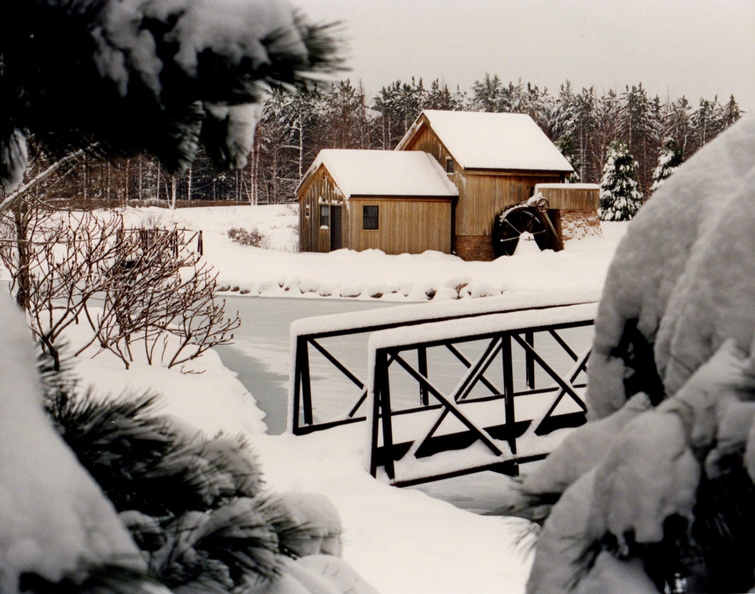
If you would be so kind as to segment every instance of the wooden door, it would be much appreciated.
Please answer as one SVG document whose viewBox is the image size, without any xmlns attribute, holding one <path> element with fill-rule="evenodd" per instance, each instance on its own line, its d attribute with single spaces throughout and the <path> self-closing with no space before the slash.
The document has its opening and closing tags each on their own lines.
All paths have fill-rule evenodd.
<svg viewBox="0 0 755 594">
<path fill-rule="evenodd" d="M 342 217 L 342 206 L 331 205 L 330 210 L 330 250 L 333 251 L 343 248 Z"/>
</svg>

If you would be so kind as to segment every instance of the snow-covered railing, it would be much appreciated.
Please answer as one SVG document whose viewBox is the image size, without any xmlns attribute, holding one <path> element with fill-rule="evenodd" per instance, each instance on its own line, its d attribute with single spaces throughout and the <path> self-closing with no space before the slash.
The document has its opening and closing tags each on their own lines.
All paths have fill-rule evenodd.
<svg viewBox="0 0 755 594">
<path fill-rule="evenodd" d="M 516 475 L 519 464 L 545 458 L 559 438 L 553 434 L 558 429 L 580 425 L 585 421 L 586 408 L 580 393 L 586 382 L 584 376 L 596 307 L 594 303 L 487 315 L 473 319 L 460 319 L 380 331 L 371 335 L 369 342 L 370 371 L 367 398 L 370 403 L 370 437 L 368 467 L 373 476 L 383 476 L 394 485 L 409 485 L 489 469 Z M 396 388 L 394 371 L 408 375 L 422 391 L 420 401 L 407 406 L 407 399 Z M 427 368 L 428 350 L 437 348 L 451 353 L 458 363 L 454 374 L 449 359 L 441 363 L 443 375 Z"/>
<path fill-rule="evenodd" d="M 303 434 L 349 423 L 364 421 L 368 417 L 362 410 L 367 397 L 367 382 L 363 379 L 367 372 L 367 358 L 363 358 L 358 366 L 346 363 L 344 357 L 333 354 L 332 349 L 322 343 L 323 339 L 338 342 L 341 338 L 393 329 L 404 329 L 420 324 L 458 320 L 464 320 L 467 325 L 470 320 L 504 312 L 531 311 L 567 305 L 596 302 L 599 296 L 595 290 L 566 290 L 554 295 L 541 291 L 508 293 L 502 296 L 458 301 L 390 307 L 383 309 L 315 317 L 299 320 L 291 324 L 292 373 L 290 377 L 289 430 L 295 434 Z M 332 382 L 321 387 L 312 375 L 312 355 L 333 368 L 341 382 L 339 393 L 350 399 L 344 406 L 341 413 L 324 418 L 318 406 L 324 398 L 323 390 L 333 392 Z M 422 400 L 427 400 L 428 389 L 422 385 L 419 389 Z M 427 367 L 427 361 L 420 349 L 420 368 Z M 527 366 L 532 369 L 532 357 L 527 355 Z M 348 394 L 349 390 L 354 394 L 352 399 Z"/>
</svg>

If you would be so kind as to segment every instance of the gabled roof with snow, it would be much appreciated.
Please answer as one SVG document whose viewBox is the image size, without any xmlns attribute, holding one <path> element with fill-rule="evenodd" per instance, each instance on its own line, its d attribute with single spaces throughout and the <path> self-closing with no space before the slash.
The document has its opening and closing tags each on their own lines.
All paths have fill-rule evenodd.
<svg viewBox="0 0 755 594">
<path fill-rule="evenodd" d="M 399 151 L 404 149 L 426 121 L 460 166 L 466 169 L 483 169 L 498 170 L 574 172 L 570 164 L 530 116 L 523 114 L 425 110 L 407 132 L 397 147 Z"/>
<path fill-rule="evenodd" d="M 300 191 L 316 171 L 324 165 L 337 185 L 346 197 L 359 196 L 452 197 L 458 195 L 458 190 L 438 163 L 429 154 L 419 151 L 401 152 L 376 150 L 323 149 L 319 154 L 305 175 L 299 187 Z"/>
</svg>

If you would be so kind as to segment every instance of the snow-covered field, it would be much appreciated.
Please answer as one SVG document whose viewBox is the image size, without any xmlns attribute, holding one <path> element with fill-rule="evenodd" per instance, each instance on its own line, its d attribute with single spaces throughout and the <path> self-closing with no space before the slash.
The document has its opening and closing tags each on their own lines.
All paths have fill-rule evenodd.
<svg viewBox="0 0 755 594">
<path fill-rule="evenodd" d="M 269 488 L 274 491 L 316 491 L 330 497 L 342 515 L 344 526 L 344 558 L 370 583 L 384 593 L 522 592 L 532 559 L 526 543 L 520 540 L 529 525 L 523 520 L 473 514 L 416 489 L 395 489 L 371 478 L 363 466 L 365 440 L 363 423 L 304 437 L 266 435 L 263 418 L 252 397 L 212 351 L 193 364 L 197 375 L 135 364 L 129 372 L 104 356 L 78 363 L 80 377 L 103 393 L 119 394 L 125 387 L 163 393 L 163 412 L 210 434 L 221 432 L 246 435 L 260 457 Z M 460 308 L 473 297 L 517 293 L 534 290 L 552 293 L 574 288 L 599 290 L 618 240 L 627 225 L 615 223 L 604 226 L 604 238 L 571 241 L 564 252 L 530 253 L 487 263 L 466 263 L 453 256 L 436 253 L 390 256 L 374 251 L 359 253 L 343 250 L 329 254 L 296 254 L 296 212 L 289 206 L 242 206 L 169 210 L 153 208 L 126 211 L 129 222 L 139 220 L 203 230 L 206 259 L 218 269 L 220 285 L 251 296 L 334 297 L 414 301 L 461 299 Z M 229 228 L 258 229 L 264 237 L 264 248 L 243 246 L 229 240 L 227 232 Z M 506 478 L 500 477 L 501 501 L 505 498 Z M 442 482 L 427 491 L 443 492 Z"/>
<path fill-rule="evenodd" d="M 178 209 L 173 211 L 156 208 L 134 209 L 127 211 L 127 221 L 137 224 L 141 220 L 165 225 L 174 224 L 190 229 L 203 230 L 205 257 L 219 272 L 219 286 L 251 295 L 273 296 L 378 299 L 397 301 L 426 301 L 430 295 L 436 300 L 494 295 L 519 290 L 600 289 L 617 241 L 627 225 L 621 223 L 603 223 L 603 239 L 591 238 L 570 242 L 566 250 L 557 253 L 550 251 L 523 254 L 515 258 L 505 258 L 490 262 L 465 262 L 454 256 L 435 252 L 413 255 L 390 256 L 376 250 L 360 252 L 341 250 L 330 253 L 298 253 L 298 216 L 295 206 L 286 205 Z M 258 230 L 263 237 L 261 248 L 241 245 L 230 240 L 227 231 L 232 228 Z"/>
</svg>

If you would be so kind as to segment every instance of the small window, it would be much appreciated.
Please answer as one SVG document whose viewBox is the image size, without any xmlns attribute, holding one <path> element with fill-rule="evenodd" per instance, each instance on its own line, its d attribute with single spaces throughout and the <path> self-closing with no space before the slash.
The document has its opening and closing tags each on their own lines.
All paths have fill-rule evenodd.
<svg viewBox="0 0 755 594">
<path fill-rule="evenodd" d="M 455 169 L 455 163 L 453 159 L 447 157 L 446 162 L 446 172 L 450 174 L 454 173 Z"/>
<path fill-rule="evenodd" d="M 320 227 L 329 227 L 330 219 L 330 209 L 328 204 L 320 204 Z"/>
<path fill-rule="evenodd" d="M 311 212 L 310 204 L 308 202 L 305 206 L 305 218 L 308 219 L 310 218 Z"/>
<path fill-rule="evenodd" d="M 375 205 L 370 206 L 363 206 L 363 230 L 379 230 L 379 207 Z"/>
</svg>

